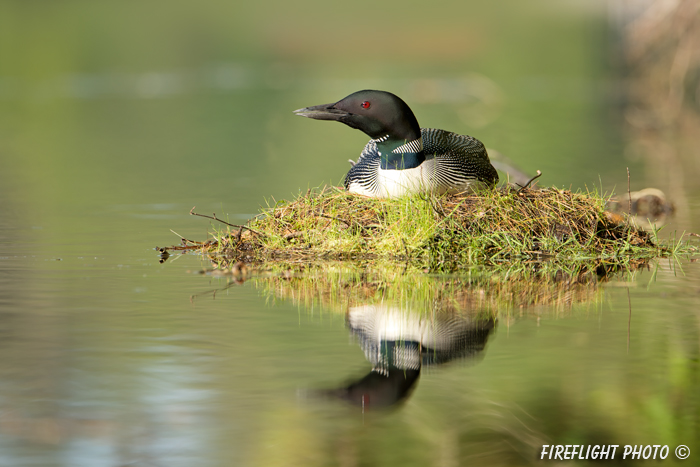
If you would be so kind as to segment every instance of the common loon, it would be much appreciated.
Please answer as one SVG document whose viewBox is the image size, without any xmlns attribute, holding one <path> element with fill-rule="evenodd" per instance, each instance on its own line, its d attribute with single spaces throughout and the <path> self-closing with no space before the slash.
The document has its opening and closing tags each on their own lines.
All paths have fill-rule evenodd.
<svg viewBox="0 0 700 467">
<path fill-rule="evenodd" d="M 410 107 L 399 97 L 389 92 L 373 90 L 362 90 L 354 93 L 335 103 L 320 105 L 294 110 L 297 115 L 320 120 L 335 120 L 362 131 L 372 138 L 364 148 L 358 160 L 346 175 L 344 185 L 349 192 L 379 198 L 394 197 L 425 191 L 444 193 L 456 193 L 470 190 L 479 185 L 492 186 L 498 181 L 497 171 L 491 164 L 483 144 L 475 138 L 438 129 L 421 128 Z"/>
</svg>

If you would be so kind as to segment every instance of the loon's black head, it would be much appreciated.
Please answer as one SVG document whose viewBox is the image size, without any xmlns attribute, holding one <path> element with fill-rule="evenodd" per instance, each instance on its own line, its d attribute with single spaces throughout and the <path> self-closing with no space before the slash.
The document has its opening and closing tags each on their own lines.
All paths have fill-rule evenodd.
<svg viewBox="0 0 700 467">
<path fill-rule="evenodd" d="M 388 135 L 390 140 L 411 141 L 421 138 L 419 125 L 410 107 L 399 97 L 389 92 L 373 90 L 362 90 L 354 93 L 335 103 L 319 105 L 295 110 L 294 113 L 301 116 L 322 120 L 335 120 L 362 131 L 374 139 L 381 138 Z"/>
</svg>

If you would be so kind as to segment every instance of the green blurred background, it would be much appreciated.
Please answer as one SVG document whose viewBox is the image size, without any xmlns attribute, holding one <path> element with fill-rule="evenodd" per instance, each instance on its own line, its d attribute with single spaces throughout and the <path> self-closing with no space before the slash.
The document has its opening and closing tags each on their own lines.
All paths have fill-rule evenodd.
<svg viewBox="0 0 700 467">
<path fill-rule="evenodd" d="M 362 88 L 378 88 L 398 93 L 412 106 L 422 125 L 473 135 L 510 158 L 526 172 L 544 171 L 543 183 L 576 188 L 602 185 L 608 190 L 625 179 L 625 168 L 615 102 L 603 2 L 437 2 L 429 5 L 413 2 L 356 2 L 332 5 L 322 2 L 145 2 L 139 3 L 52 2 L 3 2 L 0 6 L 0 152 L 10 193 L 22 192 L 20 206 L 53 212 L 66 203 L 103 207 L 107 204 L 181 204 L 222 208 L 230 214 L 253 214 L 265 197 L 283 198 L 323 183 L 338 183 L 368 138 L 345 127 L 293 118 L 293 108 L 334 101 Z"/>
</svg>

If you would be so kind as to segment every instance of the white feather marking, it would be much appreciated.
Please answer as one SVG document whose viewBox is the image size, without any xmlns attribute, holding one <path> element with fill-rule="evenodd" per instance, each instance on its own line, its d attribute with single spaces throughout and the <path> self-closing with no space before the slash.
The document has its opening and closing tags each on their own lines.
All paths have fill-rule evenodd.
<svg viewBox="0 0 700 467">
<path fill-rule="evenodd" d="M 397 154 L 412 153 L 417 153 L 423 150 L 423 144 L 422 139 L 416 139 L 398 147 L 391 152 Z"/>
</svg>

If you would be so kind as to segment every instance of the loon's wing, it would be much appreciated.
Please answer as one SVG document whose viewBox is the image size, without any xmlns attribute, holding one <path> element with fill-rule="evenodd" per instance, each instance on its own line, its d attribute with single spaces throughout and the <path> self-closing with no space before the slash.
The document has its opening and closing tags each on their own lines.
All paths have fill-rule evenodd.
<svg viewBox="0 0 700 467">
<path fill-rule="evenodd" d="M 486 150 L 483 144 L 477 139 L 467 135 L 461 135 L 444 130 L 428 128 L 421 128 L 421 132 L 426 159 L 435 158 L 438 166 L 436 176 L 444 183 L 448 185 L 455 185 L 468 180 L 477 180 L 491 184 L 495 184 L 498 180 L 498 174 L 491 164 Z"/>
</svg>

